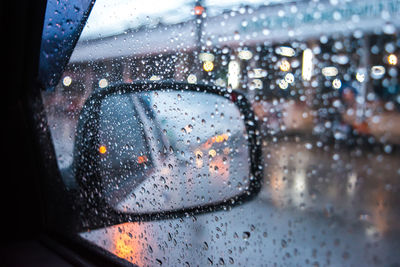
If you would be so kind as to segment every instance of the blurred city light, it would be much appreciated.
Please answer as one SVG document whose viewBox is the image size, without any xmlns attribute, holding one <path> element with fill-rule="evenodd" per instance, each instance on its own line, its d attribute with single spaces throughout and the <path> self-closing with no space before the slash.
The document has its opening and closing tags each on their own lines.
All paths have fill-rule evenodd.
<svg viewBox="0 0 400 267">
<path fill-rule="evenodd" d="M 154 81 L 161 80 L 161 77 L 157 75 L 152 75 L 150 78 L 151 81 Z"/>
<path fill-rule="evenodd" d="M 138 156 L 137 161 L 139 164 L 142 164 L 148 161 L 148 158 L 144 155 L 142 156 Z"/>
<path fill-rule="evenodd" d="M 390 54 L 387 59 L 389 64 L 392 65 L 397 65 L 398 60 L 396 55 L 392 54 Z"/>
<path fill-rule="evenodd" d="M 194 152 L 197 160 L 198 159 L 199 159 L 203 157 L 203 152 L 201 150 L 197 149 L 198 150 L 194 150 L 196 151 Z"/>
<path fill-rule="evenodd" d="M 263 88 L 263 84 L 262 80 L 258 79 L 253 79 L 250 86 L 250 89 L 261 89 Z"/>
<path fill-rule="evenodd" d="M 189 124 L 190 125 L 186 125 L 184 128 L 186 133 L 188 133 L 192 132 L 193 128 L 193 126 Z"/>
<path fill-rule="evenodd" d="M 293 48 L 285 46 L 279 46 L 281 47 L 277 47 L 275 51 L 277 55 L 278 54 L 282 56 L 291 57 L 293 57 L 295 54 L 295 50 Z"/>
<path fill-rule="evenodd" d="M 107 150 L 106 146 L 102 145 L 99 147 L 99 152 L 100 154 L 104 154 L 108 151 Z"/>
<path fill-rule="evenodd" d="M 198 149 L 194 151 L 195 155 L 195 159 L 197 168 L 201 168 L 203 166 L 203 162 L 202 158 L 203 156 L 203 152 L 200 150 Z"/>
<path fill-rule="evenodd" d="M 214 69 L 214 65 L 213 62 L 209 61 L 205 61 L 204 63 L 203 61 L 203 69 L 207 72 L 209 72 L 213 70 Z"/>
<path fill-rule="evenodd" d="M 100 88 L 104 88 L 108 86 L 108 82 L 107 79 L 103 78 L 101 79 L 100 79 L 98 84 Z"/>
<path fill-rule="evenodd" d="M 338 74 L 338 70 L 337 68 L 333 66 L 328 66 L 330 67 L 324 67 L 322 70 L 322 74 L 327 77 L 337 76 L 336 75 Z"/>
<path fill-rule="evenodd" d="M 384 66 L 376 65 L 378 66 L 373 66 L 371 69 L 371 77 L 374 79 L 378 79 L 383 78 L 381 77 L 385 74 L 385 70 Z"/>
<path fill-rule="evenodd" d="M 267 71 L 263 69 L 259 68 L 254 68 L 253 70 L 249 71 L 249 75 L 248 73 L 249 78 L 262 78 L 267 76 Z"/>
<path fill-rule="evenodd" d="M 361 83 L 365 81 L 365 74 L 360 72 L 357 72 L 356 75 L 357 82 L 358 81 Z"/>
<path fill-rule="evenodd" d="M 195 84 L 197 82 L 197 78 L 196 75 L 192 74 L 190 74 L 187 78 L 188 83 Z"/>
<path fill-rule="evenodd" d="M 342 83 L 340 79 L 335 79 L 332 81 L 332 85 L 334 89 L 340 89 L 342 85 Z"/>
<path fill-rule="evenodd" d="M 195 15 L 202 15 L 205 10 L 204 7 L 197 5 L 196 7 L 195 5 L 194 11 Z"/>
<path fill-rule="evenodd" d="M 229 84 L 232 88 L 233 89 L 237 89 L 239 85 L 240 66 L 238 62 L 236 61 L 230 61 L 228 65 L 228 86 Z"/>
<path fill-rule="evenodd" d="M 63 85 L 66 86 L 70 86 L 72 82 L 72 78 L 69 76 L 65 76 L 63 80 Z"/>
<path fill-rule="evenodd" d="M 215 157 L 217 153 L 216 152 L 214 149 L 210 149 L 212 150 L 209 150 L 208 154 L 210 155 L 208 156 Z"/>
<path fill-rule="evenodd" d="M 313 54 L 311 49 L 307 48 L 308 49 L 305 49 L 303 53 L 302 64 L 302 79 L 305 81 L 310 81 L 312 76 L 313 68 Z"/>
<path fill-rule="evenodd" d="M 214 143 L 216 142 L 219 143 L 223 142 L 228 140 L 229 136 L 228 135 L 224 133 L 225 134 L 217 135 L 211 138 L 211 142 Z"/>
<path fill-rule="evenodd" d="M 287 89 L 289 84 L 287 83 L 289 82 L 285 81 L 285 79 L 281 79 L 278 84 L 280 88 L 281 89 L 285 90 Z"/>
<path fill-rule="evenodd" d="M 253 55 L 251 51 L 245 50 L 243 50 L 238 53 L 238 57 L 242 60 L 247 60 L 251 59 Z"/>
<path fill-rule="evenodd" d="M 204 53 L 200 53 L 199 56 L 199 58 L 202 62 L 211 61 L 211 62 L 214 61 L 215 57 L 212 53 L 202 52 Z"/>
<path fill-rule="evenodd" d="M 293 74 L 291 73 L 287 73 L 285 76 L 285 81 L 291 84 L 292 83 L 294 82 L 295 78 Z"/>
<path fill-rule="evenodd" d="M 285 72 L 290 70 L 290 63 L 289 61 L 284 59 L 284 60 L 281 61 L 279 67 L 281 71 Z"/>
</svg>

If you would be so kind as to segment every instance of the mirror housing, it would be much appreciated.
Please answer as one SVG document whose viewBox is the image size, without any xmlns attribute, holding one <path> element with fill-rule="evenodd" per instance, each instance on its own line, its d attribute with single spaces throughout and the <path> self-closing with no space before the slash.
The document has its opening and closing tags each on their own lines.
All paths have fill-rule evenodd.
<svg viewBox="0 0 400 267">
<path fill-rule="evenodd" d="M 82 212 L 88 219 L 86 225 L 89 229 L 130 221 L 156 220 L 229 208 L 253 197 L 258 193 L 262 176 L 261 147 L 258 135 L 257 126 L 251 106 L 243 94 L 223 88 L 201 84 L 191 84 L 173 81 L 140 81 L 132 83 L 117 84 L 95 90 L 86 101 L 79 118 L 75 140 L 73 166 L 76 181 L 79 186 L 79 193 Z M 234 122 L 226 125 L 243 125 L 243 134 L 235 135 L 220 122 L 208 126 L 213 132 L 204 125 L 196 135 L 198 143 L 188 139 L 183 149 L 176 153 L 176 140 L 165 137 L 171 128 L 177 128 L 185 134 L 190 130 L 190 124 L 186 124 L 185 117 L 195 120 L 196 115 L 190 116 L 180 102 L 174 103 L 173 110 L 162 113 L 157 105 L 167 105 L 172 98 L 168 95 L 180 98 L 186 93 L 205 99 L 217 98 L 226 102 L 221 105 L 226 108 L 231 104 L 238 111 Z M 191 177 L 206 177 L 207 181 L 199 180 L 191 183 L 194 188 L 188 195 L 188 181 L 176 183 L 167 177 L 178 177 L 170 174 L 163 175 L 163 170 L 178 166 L 180 177 L 187 176 L 187 172 L 191 172 Z M 181 110 L 185 115 L 180 117 L 175 121 L 188 125 L 189 129 L 177 125 L 161 127 L 161 122 L 173 117 Z M 220 153 L 223 157 L 223 164 L 230 160 L 232 167 L 221 168 L 218 174 L 218 165 L 214 164 Z M 154 197 L 139 200 L 143 190 Z M 125 98 L 132 106 L 125 109 L 123 102 Z M 159 98 L 160 92 L 164 92 L 162 101 L 154 100 L 154 96 Z M 226 181 L 219 184 L 212 181 L 215 175 L 214 181 L 219 181 L 223 175 Z M 166 188 L 170 189 L 173 184 L 175 192 L 166 194 Z M 156 128 L 158 133 L 156 140 L 151 141 Z M 203 199 L 199 198 L 199 191 L 208 196 Z M 148 104 L 140 104 L 144 95 Z M 176 164 L 177 161 L 186 162 L 186 166 Z M 244 156 L 247 166 L 240 165 Z M 139 203 L 154 203 L 150 205 L 133 205 Z M 200 132 L 206 132 L 206 136 L 198 137 Z M 244 168 L 248 173 L 238 175 Z M 194 104 L 188 101 L 190 111 Z M 210 102 L 208 112 L 213 108 Z M 233 173 L 242 178 L 234 178 Z M 164 158 L 158 159 L 162 153 Z M 205 106 L 198 110 L 205 110 Z M 210 149 L 214 145 L 217 149 Z"/>
</svg>

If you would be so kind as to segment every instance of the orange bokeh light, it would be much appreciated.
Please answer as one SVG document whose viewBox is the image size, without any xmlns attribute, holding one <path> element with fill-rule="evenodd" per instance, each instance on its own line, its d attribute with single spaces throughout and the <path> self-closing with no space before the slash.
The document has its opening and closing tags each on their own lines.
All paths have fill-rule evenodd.
<svg viewBox="0 0 400 267">
<path fill-rule="evenodd" d="M 99 152 L 100 154 L 104 154 L 108 151 L 107 150 L 106 146 L 102 145 L 99 147 Z"/>
<path fill-rule="evenodd" d="M 138 163 L 140 164 L 144 163 L 148 161 L 148 158 L 145 156 L 139 156 L 137 160 Z"/>
<path fill-rule="evenodd" d="M 195 6 L 194 11 L 195 15 L 202 15 L 202 14 L 204 11 L 204 7 L 200 6 Z"/>
</svg>

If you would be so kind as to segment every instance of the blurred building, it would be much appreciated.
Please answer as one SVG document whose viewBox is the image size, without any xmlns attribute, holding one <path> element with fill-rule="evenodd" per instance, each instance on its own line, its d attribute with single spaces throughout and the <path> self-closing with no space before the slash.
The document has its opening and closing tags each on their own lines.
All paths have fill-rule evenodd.
<svg viewBox="0 0 400 267">
<path fill-rule="evenodd" d="M 298 2 L 291 5 L 245 6 L 232 10 L 226 10 L 214 16 L 202 16 L 202 32 L 196 31 L 199 21 L 195 18 L 172 24 L 143 25 L 116 35 L 93 39 L 80 40 L 72 55 L 62 80 L 53 92 L 47 92 L 45 101 L 59 102 L 64 111 L 75 116 L 92 90 L 113 83 L 147 79 L 174 79 L 193 83 L 210 82 L 220 86 L 244 91 L 250 99 L 266 133 L 275 135 L 282 131 L 286 133 L 327 135 L 342 141 L 354 135 L 372 136 L 371 142 L 390 142 L 400 144 L 400 93 L 398 80 L 400 40 L 398 36 L 400 8 L 400 0 L 381 1 L 355 1 L 342 5 L 332 5 L 329 0 L 314 4 Z"/>
</svg>

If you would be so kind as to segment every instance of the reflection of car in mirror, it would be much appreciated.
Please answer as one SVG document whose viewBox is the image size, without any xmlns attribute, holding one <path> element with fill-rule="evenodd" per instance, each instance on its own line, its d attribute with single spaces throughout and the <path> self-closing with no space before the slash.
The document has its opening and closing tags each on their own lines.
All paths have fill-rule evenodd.
<svg viewBox="0 0 400 267">
<path fill-rule="evenodd" d="M 244 97 L 233 96 L 225 90 L 202 85 L 192 85 L 174 82 L 149 81 L 137 83 L 116 85 L 98 89 L 90 96 L 83 108 L 78 125 L 74 152 L 74 166 L 77 179 L 85 196 L 93 199 L 84 202 L 102 203 L 113 211 L 129 214 L 154 214 L 191 209 L 201 210 L 201 208 L 246 198 L 258 189 L 257 179 L 250 180 L 249 177 L 259 177 L 260 171 L 256 168 L 259 150 L 256 144 L 255 126 L 251 121 L 251 110 Z M 85 194 L 88 190 L 97 194 Z M 172 116 L 171 107 L 176 111 Z"/>
<path fill-rule="evenodd" d="M 119 199 L 141 183 L 151 172 L 155 165 L 161 164 L 166 157 L 150 151 L 161 151 L 162 147 L 167 146 L 167 140 L 160 135 L 158 125 L 154 125 L 155 121 L 150 119 L 155 115 L 150 114 L 151 109 L 146 108 L 146 101 L 132 94 L 115 94 L 107 97 L 101 102 L 99 126 L 99 134 L 100 171 L 101 181 L 107 201 L 115 204 Z"/>
</svg>

